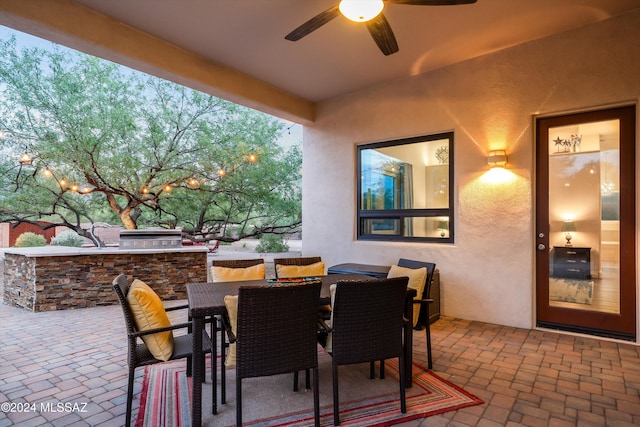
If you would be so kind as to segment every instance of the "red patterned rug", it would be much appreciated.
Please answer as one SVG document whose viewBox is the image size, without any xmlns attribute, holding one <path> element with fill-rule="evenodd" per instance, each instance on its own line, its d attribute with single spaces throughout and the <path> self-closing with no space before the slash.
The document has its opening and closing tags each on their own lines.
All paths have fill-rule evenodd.
<svg viewBox="0 0 640 427">
<path fill-rule="evenodd" d="M 339 367 L 340 417 L 342 426 L 369 427 L 375 426 L 383 427 L 484 403 L 480 399 L 419 365 L 413 365 L 413 386 L 406 391 L 407 412 L 403 415 L 400 411 L 397 362 L 386 361 L 386 380 L 370 380 L 368 364 Z M 311 391 L 304 391 L 302 374 L 300 392 L 292 392 L 293 376 L 290 374 L 243 380 L 243 424 L 247 426 L 302 426 L 313 426 L 313 395 Z M 191 379 L 185 375 L 185 360 L 153 365 L 145 368 L 144 376 L 136 427 L 190 426 L 190 391 Z M 208 380 L 203 386 L 203 426 L 235 426 L 235 370 L 227 369 L 227 404 L 218 404 L 218 415 L 211 415 L 211 386 L 209 372 L 207 376 Z M 333 426 L 333 417 L 331 375 L 331 359 L 326 354 L 320 353 L 319 359 L 321 426 Z"/>
</svg>

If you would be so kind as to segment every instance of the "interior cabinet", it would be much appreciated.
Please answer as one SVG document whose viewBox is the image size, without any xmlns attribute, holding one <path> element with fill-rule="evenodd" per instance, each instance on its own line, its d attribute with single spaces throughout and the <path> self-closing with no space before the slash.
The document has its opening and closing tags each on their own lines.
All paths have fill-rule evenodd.
<svg viewBox="0 0 640 427">
<path fill-rule="evenodd" d="M 587 279 L 591 278 L 591 248 L 585 247 L 554 246 L 553 261 L 553 269 L 552 273 L 553 277 L 564 278 Z"/>
</svg>

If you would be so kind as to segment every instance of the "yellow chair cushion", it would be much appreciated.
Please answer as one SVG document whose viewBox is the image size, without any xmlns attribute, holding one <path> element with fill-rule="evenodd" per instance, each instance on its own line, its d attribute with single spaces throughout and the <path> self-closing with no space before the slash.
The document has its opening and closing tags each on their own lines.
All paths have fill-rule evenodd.
<svg viewBox="0 0 640 427">
<path fill-rule="evenodd" d="M 234 335 L 238 334 L 237 333 L 237 316 L 238 296 L 230 296 L 228 295 L 224 297 L 224 301 L 230 323 L 231 329 Z M 236 346 L 234 342 L 229 345 L 229 350 L 227 356 L 225 360 L 225 366 L 229 367 L 236 365 Z"/>
<path fill-rule="evenodd" d="M 172 326 L 170 322 L 161 300 L 157 294 L 145 283 L 135 278 L 126 296 L 138 332 L 162 327 Z M 172 331 L 168 331 L 144 336 L 142 338 L 148 349 L 155 358 L 164 361 L 171 359 L 174 347 L 173 335 Z"/>
<path fill-rule="evenodd" d="M 265 264 L 263 263 L 254 266 L 242 268 L 233 268 L 217 266 L 212 266 L 211 271 L 212 281 L 215 282 L 238 281 L 255 280 L 260 280 L 265 279 Z"/>
<path fill-rule="evenodd" d="M 307 277 L 320 276 L 324 275 L 325 266 L 324 262 L 320 261 L 312 264 L 306 265 L 276 265 L 277 277 L 282 278 L 290 278 Z"/>
<path fill-rule="evenodd" d="M 427 271 L 426 267 L 415 269 L 400 267 L 396 265 L 392 265 L 387 276 L 388 278 L 403 277 L 409 277 L 408 287 L 417 291 L 417 298 L 422 298 L 427 276 Z M 413 326 L 417 325 L 420 309 L 420 304 L 414 304 L 413 317 Z"/>
</svg>

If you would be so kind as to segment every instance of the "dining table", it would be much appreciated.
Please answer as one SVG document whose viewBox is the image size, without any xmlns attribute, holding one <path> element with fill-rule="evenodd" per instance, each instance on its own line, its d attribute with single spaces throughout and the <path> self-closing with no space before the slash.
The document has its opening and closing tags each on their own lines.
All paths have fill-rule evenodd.
<svg viewBox="0 0 640 427">
<path fill-rule="evenodd" d="M 223 316 L 227 313 L 223 298 L 228 295 L 237 295 L 240 287 L 245 286 L 264 286 L 273 285 L 275 281 L 265 280 L 196 283 L 186 284 L 189 316 L 191 320 L 193 341 L 192 380 L 192 404 L 191 408 L 192 426 L 197 427 L 201 426 L 202 420 L 202 386 L 205 370 L 205 356 L 202 349 L 202 331 L 207 320 L 213 317 Z M 370 276 L 359 274 L 330 274 L 316 278 L 322 282 L 320 295 L 319 306 L 329 304 L 331 300 L 330 295 L 330 286 L 340 281 L 347 280 L 376 280 Z M 405 366 L 405 372 L 407 376 L 407 388 L 412 386 L 412 329 L 409 321 L 405 329 L 405 339 L 403 343 Z M 213 413 L 217 414 L 217 362 L 217 340 L 214 326 L 212 336 L 212 355 L 214 362 L 212 375 Z M 405 307 L 405 316 L 408 320 L 413 318 L 413 300 L 416 296 L 416 290 L 407 287 L 407 297 Z M 225 337 L 221 337 L 222 343 Z"/>
</svg>

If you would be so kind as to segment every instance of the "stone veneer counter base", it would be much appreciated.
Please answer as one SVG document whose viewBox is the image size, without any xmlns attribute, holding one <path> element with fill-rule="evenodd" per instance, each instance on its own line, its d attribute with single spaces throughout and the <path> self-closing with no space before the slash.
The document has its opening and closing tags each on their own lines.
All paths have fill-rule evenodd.
<svg viewBox="0 0 640 427">
<path fill-rule="evenodd" d="M 117 300 L 112 287 L 112 281 L 119 273 L 125 273 L 131 281 L 136 278 L 142 280 L 155 290 L 162 300 L 186 299 L 186 283 L 207 282 L 207 247 L 185 247 L 166 249 L 130 249 L 124 250 L 109 248 L 100 249 L 94 248 L 87 249 L 53 246 L 34 248 L 17 248 L 5 249 L 4 288 L 4 299 L 5 303 L 34 312 L 70 309 L 116 304 Z"/>
</svg>

